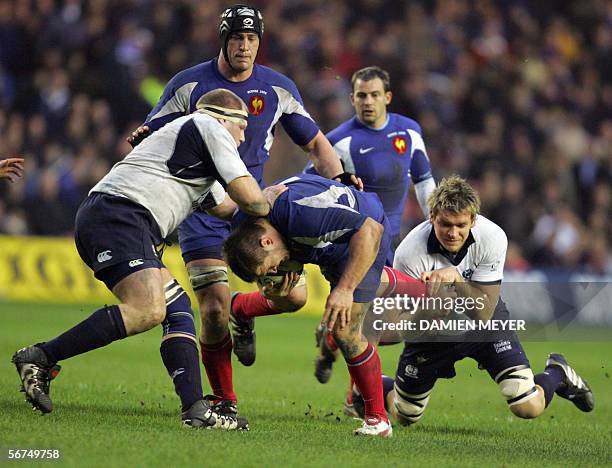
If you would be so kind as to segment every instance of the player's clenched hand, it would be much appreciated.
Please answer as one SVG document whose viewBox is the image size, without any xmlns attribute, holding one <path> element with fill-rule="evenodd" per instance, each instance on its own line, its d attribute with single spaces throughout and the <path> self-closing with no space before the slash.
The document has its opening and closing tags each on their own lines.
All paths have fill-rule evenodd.
<svg viewBox="0 0 612 468">
<path fill-rule="evenodd" d="M 264 285 L 261 290 L 262 295 L 266 298 L 272 300 L 276 298 L 284 297 L 288 296 L 299 281 L 301 275 L 296 272 L 288 272 L 285 276 L 282 284 L 276 287 L 269 283 Z"/>
<path fill-rule="evenodd" d="M 355 175 L 348 172 L 343 172 L 345 173 L 340 174 L 332 179 L 336 181 L 348 186 L 354 186 L 358 190 L 362 192 L 364 187 L 361 178 Z"/>
<path fill-rule="evenodd" d="M 268 201 L 268 202 L 272 208 L 274 203 L 280 194 L 281 194 L 288 190 L 288 187 L 282 184 L 277 184 L 279 185 L 274 185 L 264 188 L 262 192 Z"/>
<path fill-rule="evenodd" d="M 327 299 L 324 314 L 321 323 L 324 326 L 330 331 L 334 328 L 335 324 L 338 322 L 340 328 L 344 328 L 350 321 L 353 302 L 353 293 L 349 290 L 336 287 L 330 293 Z"/>
<path fill-rule="evenodd" d="M 427 283 L 427 296 L 435 296 L 440 294 L 440 289 L 444 286 L 463 281 L 463 279 L 454 266 L 445 268 L 421 273 L 420 278 L 423 281 Z"/>
<path fill-rule="evenodd" d="M 9 159 L 0 160 L 0 178 L 7 178 L 11 183 L 14 182 L 23 175 L 23 168 L 24 158 L 7 158 Z"/>
<path fill-rule="evenodd" d="M 141 126 L 132 132 L 130 136 L 128 136 L 126 140 L 133 148 L 137 146 L 141 141 L 152 133 L 150 128 L 147 126 Z"/>
</svg>

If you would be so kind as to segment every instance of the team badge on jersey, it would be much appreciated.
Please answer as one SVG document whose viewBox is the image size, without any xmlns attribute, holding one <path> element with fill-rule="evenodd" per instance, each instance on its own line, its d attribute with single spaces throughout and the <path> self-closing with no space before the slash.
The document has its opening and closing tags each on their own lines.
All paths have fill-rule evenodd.
<svg viewBox="0 0 612 468">
<path fill-rule="evenodd" d="M 249 113 L 255 116 L 261 114 L 264 110 L 265 104 L 263 96 L 259 95 L 254 95 L 250 97 L 249 104 Z"/>
<path fill-rule="evenodd" d="M 406 152 L 407 146 L 405 138 L 398 136 L 394 138 L 392 143 L 395 150 L 398 154 L 402 155 Z"/>
</svg>

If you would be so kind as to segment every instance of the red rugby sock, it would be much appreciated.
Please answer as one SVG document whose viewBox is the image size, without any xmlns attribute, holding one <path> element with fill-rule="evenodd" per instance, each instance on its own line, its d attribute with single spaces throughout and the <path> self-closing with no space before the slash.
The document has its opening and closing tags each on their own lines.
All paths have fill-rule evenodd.
<svg viewBox="0 0 612 468">
<path fill-rule="evenodd" d="M 262 295 L 259 291 L 248 293 L 240 293 L 235 296 L 232 303 L 232 311 L 241 319 L 246 320 L 255 317 L 280 314 L 284 312 L 275 309 L 271 304 L 271 302 Z"/>
<path fill-rule="evenodd" d="M 205 345 L 201 344 L 201 350 L 202 362 L 205 368 L 213 393 L 225 400 L 229 400 L 236 401 L 236 396 L 233 389 L 232 368 L 231 362 L 232 342 L 230 333 L 220 342 L 212 345 Z"/>
<path fill-rule="evenodd" d="M 349 372 L 364 400 L 365 412 L 365 417 L 379 418 L 388 422 L 387 414 L 384 406 L 382 380 L 381 363 L 376 349 L 368 342 L 366 350 L 358 356 L 347 360 L 347 364 Z"/>
</svg>

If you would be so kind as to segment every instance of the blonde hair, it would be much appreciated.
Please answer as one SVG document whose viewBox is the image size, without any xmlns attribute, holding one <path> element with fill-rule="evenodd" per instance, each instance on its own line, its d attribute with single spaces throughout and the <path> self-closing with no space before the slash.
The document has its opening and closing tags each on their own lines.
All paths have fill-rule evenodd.
<svg viewBox="0 0 612 468">
<path fill-rule="evenodd" d="M 474 218 L 480 211 L 480 199 L 477 193 L 471 185 L 464 179 L 456 175 L 453 175 L 443 179 L 436 188 L 430 195 L 428 199 L 428 206 L 431 214 L 435 216 L 443 210 L 447 210 L 453 213 L 461 213 L 467 210 Z"/>
</svg>

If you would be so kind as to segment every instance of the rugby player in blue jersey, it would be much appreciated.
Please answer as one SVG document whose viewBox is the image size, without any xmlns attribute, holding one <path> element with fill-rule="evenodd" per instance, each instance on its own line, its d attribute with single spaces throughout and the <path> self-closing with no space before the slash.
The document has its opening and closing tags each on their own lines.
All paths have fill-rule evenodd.
<svg viewBox="0 0 612 468">
<path fill-rule="evenodd" d="M 356 71 L 351 78 L 352 87 L 351 100 L 356 115 L 327 134 L 329 139 L 346 170 L 359 176 L 363 182 L 365 191 L 376 193 L 381 200 L 390 224 L 393 241 L 387 257 L 387 265 L 392 266 L 395 248 L 401 240 L 401 223 L 411 181 L 414 185 L 417 200 L 425 218 L 428 218 L 427 197 L 436 188 L 419 124 L 414 120 L 399 114 L 386 112 L 392 98 L 389 74 L 379 67 L 371 66 Z M 332 338 L 319 328 L 315 334 L 321 351 L 315 361 L 315 376 L 320 383 L 329 382 L 336 353 L 336 347 Z M 353 416 L 351 382 L 345 403 L 345 412 Z M 310 163 L 305 169 L 305 173 L 316 173 L 316 169 Z"/>
<path fill-rule="evenodd" d="M 273 142 L 275 125 L 280 122 L 290 138 L 306 152 L 321 175 L 338 179 L 347 184 L 361 184 L 356 177 L 344 171 L 329 142 L 305 109 L 300 95 L 293 81 L 273 69 L 254 63 L 265 27 L 262 16 L 258 9 L 245 5 L 235 5 L 225 10 L 221 16 L 219 31 L 222 46 L 218 57 L 180 72 L 169 81 L 159 102 L 147 117 L 146 122 L 127 139 L 134 145 L 169 122 L 192 111 L 199 97 L 210 89 L 227 88 L 240 96 L 247 105 L 249 112 L 246 142 L 240 146 L 239 152 L 249 171 L 263 186 L 263 168 Z M 192 285 L 198 300 L 202 326 L 200 339 L 203 363 L 213 392 L 218 395 L 228 415 L 237 414 L 236 399 L 232 381 L 231 347 L 244 365 L 253 365 L 255 340 L 252 319 L 232 316 L 232 337 L 228 329 L 230 314 L 230 297 L 227 268 L 222 256 L 222 245 L 230 230 L 230 224 L 201 213 L 194 213 L 179 228 L 179 241 Z"/>
<path fill-rule="evenodd" d="M 218 89 L 206 93 L 196 104 L 196 111 L 173 121 L 134 149 L 94 186 L 79 208 L 75 222 L 75 243 L 81 258 L 119 300 L 120 304 L 103 306 L 83 321 L 52 340 L 23 348 L 15 353 L 12 360 L 17 369 L 26 398 L 34 408 L 44 413 L 51 412 L 50 383 L 59 369 L 58 362 L 88 352 L 163 324 L 161 356 L 181 400 L 183 424 L 192 427 L 219 427 L 225 429 L 248 429 L 247 421 L 224 413 L 222 408 L 212 408 L 202 392 L 194 319 L 189 298 L 161 261 L 155 247 L 195 209 L 206 209 L 216 216 L 231 217 L 237 207 L 254 215 L 266 215 L 270 205 L 238 154 L 237 146 L 244 141 L 248 113 L 244 102 L 230 90 Z"/>
<path fill-rule="evenodd" d="M 273 203 L 268 217 L 248 220 L 238 226 L 225 243 L 226 258 L 233 272 L 247 282 L 259 281 L 269 306 L 278 310 L 291 310 L 292 295 L 303 288 L 299 286 L 302 276 L 299 271 L 290 272 L 272 289 L 267 283 L 268 277 L 282 271 L 290 260 L 318 265 L 331 286 L 323 316 L 322 323 L 334 337 L 347 363 L 349 372 L 365 400 L 365 413 L 363 425 L 355 433 L 360 434 L 386 437 L 391 435 L 392 430 L 383 408 L 380 360 L 376 349 L 362 334 L 362 322 L 368 305 L 375 297 L 400 292 L 415 296 L 425 293 L 423 284 L 385 266 L 385 262 L 392 240 L 390 226 L 379 199 L 375 194 L 362 192 L 316 175 L 304 174 L 280 182 L 287 188 Z M 305 295 L 297 298 L 305 301 Z"/>
</svg>

